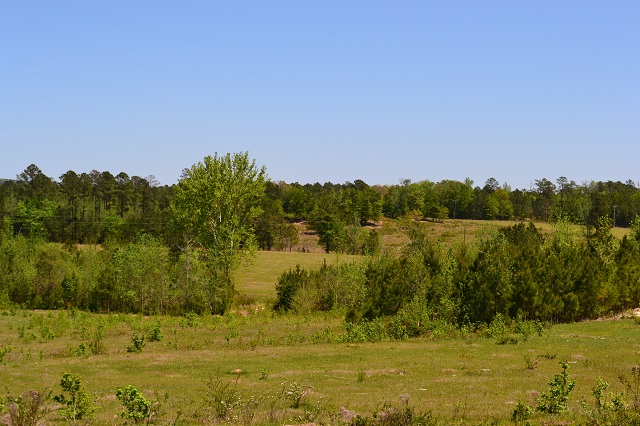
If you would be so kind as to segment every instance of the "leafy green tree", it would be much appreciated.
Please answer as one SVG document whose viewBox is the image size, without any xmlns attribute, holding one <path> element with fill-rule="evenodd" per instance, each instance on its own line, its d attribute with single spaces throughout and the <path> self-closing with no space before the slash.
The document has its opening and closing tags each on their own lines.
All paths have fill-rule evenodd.
<svg viewBox="0 0 640 426">
<path fill-rule="evenodd" d="M 264 167 L 259 169 L 246 152 L 222 156 L 208 156 L 187 170 L 175 189 L 175 193 L 171 207 L 171 216 L 176 233 L 191 238 L 202 250 L 210 270 L 210 307 L 213 312 L 224 312 L 232 300 L 234 289 L 232 273 L 243 258 L 255 250 L 256 242 L 253 224 L 260 213 L 260 201 L 265 189 L 266 171 Z"/>
<path fill-rule="evenodd" d="M 346 238 L 346 231 L 344 223 L 335 216 L 328 214 L 321 217 L 314 218 L 310 225 L 311 229 L 317 232 L 319 237 L 318 243 L 323 247 L 326 253 L 330 253 L 332 251 L 342 251 L 343 245 Z"/>
</svg>

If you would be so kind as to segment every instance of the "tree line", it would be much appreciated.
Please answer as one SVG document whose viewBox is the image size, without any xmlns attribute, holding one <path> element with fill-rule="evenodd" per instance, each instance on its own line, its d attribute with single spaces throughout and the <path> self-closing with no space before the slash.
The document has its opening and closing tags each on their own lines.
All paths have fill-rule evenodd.
<svg viewBox="0 0 640 426">
<path fill-rule="evenodd" d="M 400 338 L 426 335 L 448 329 L 481 328 L 499 318 L 546 323 L 569 322 L 600 317 L 640 306 L 640 267 L 637 260 L 640 256 L 640 219 L 636 218 L 632 224 L 631 235 L 620 240 L 611 235 L 612 222 L 604 217 L 587 238 L 575 238 L 567 221 L 557 221 L 551 234 L 544 234 L 532 223 L 521 223 L 491 231 L 472 244 L 461 242 L 449 248 L 432 239 L 423 223 L 406 221 L 405 229 L 410 241 L 397 256 L 390 253 L 372 257 L 365 261 L 323 266 L 317 270 L 293 269 L 281 275 L 276 286 L 277 299 L 273 309 L 303 313 L 311 311 L 332 311 L 343 312 L 348 323 L 356 324 L 384 319 L 389 336 Z"/>
<path fill-rule="evenodd" d="M 561 176 L 555 183 L 545 178 L 536 181 L 531 189 L 513 189 L 490 177 L 481 188 L 468 179 L 463 182 L 453 180 L 412 182 L 407 179 L 393 185 L 370 185 L 360 180 L 338 184 L 328 183 L 302 184 L 266 180 L 259 202 L 260 214 L 255 218 L 254 231 L 259 248 L 266 250 L 291 249 L 297 242 L 297 232 L 291 224 L 298 221 L 306 221 L 309 227 L 318 233 L 322 247 L 328 252 L 367 253 L 377 248 L 376 237 L 360 229 L 365 225 L 379 221 L 383 217 L 396 219 L 409 217 L 422 220 L 464 219 L 519 220 L 528 219 L 549 222 L 563 217 L 592 231 L 601 217 L 611 217 L 614 226 L 628 227 L 636 215 L 640 215 L 640 190 L 634 182 L 587 182 L 580 184 Z M 130 242 L 142 231 L 169 243 L 175 239 L 175 230 L 171 225 L 169 209 L 179 184 L 160 186 L 153 176 L 143 177 L 105 171 L 75 172 L 70 170 L 56 179 L 47 176 L 33 163 L 13 180 L 4 180 L 0 185 L 0 225 L 14 235 L 36 236 L 53 242 L 102 243 L 108 240 Z"/>
<path fill-rule="evenodd" d="M 392 186 L 371 186 L 362 181 L 303 185 L 268 181 L 265 167 L 258 168 L 246 153 L 209 157 L 184 170 L 178 184 L 161 187 L 154 179 L 95 171 L 78 174 L 69 170 L 57 181 L 45 175 L 37 166 L 31 165 L 15 179 L 2 182 L 0 194 L 0 303 L 14 303 L 33 308 L 75 307 L 99 311 L 159 313 L 206 312 L 225 313 L 235 298 L 234 273 L 241 260 L 255 250 L 290 250 L 297 244 L 298 232 L 293 222 L 303 221 L 318 234 L 319 244 L 327 251 L 373 255 L 364 271 L 351 266 L 338 270 L 326 267 L 320 272 L 295 271 L 279 288 L 278 310 L 296 306 L 347 309 L 350 321 L 397 315 L 414 302 L 430 318 L 458 324 L 490 321 L 496 314 L 565 322 L 638 305 L 638 268 L 639 190 L 631 183 L 595 182 L 579 185 L 560 177 L 556 185 L 545 179 L 536 182 L 536 189 L 514 191 L 490 178 L 481 189 L 470 181 L 412 182 L 406 180 Z M 449 218 L 490 219 L 532 218 L 554 222 L 557 230 L 552 240 L 545 239 L 533 225 L 507 228 L 473 246 L 460 245 L 446 252 L 436 243 L 429 240 L 419 226 L 421 221 Z M 383 217 L 394 218 L 411 225 L 406 231 L 410 241 L 401 256 L 380 253 L 380 238 L 372 225 Z M 614 226 L 631 226 L 633 237 L 618 243 L 609 230 Z M 587 231 L 584 239 L 570 239 L 566 230 L 570 223 L 581 223 Z M 298 288 L 308 289 L 297 296 Z"/>
</svg>

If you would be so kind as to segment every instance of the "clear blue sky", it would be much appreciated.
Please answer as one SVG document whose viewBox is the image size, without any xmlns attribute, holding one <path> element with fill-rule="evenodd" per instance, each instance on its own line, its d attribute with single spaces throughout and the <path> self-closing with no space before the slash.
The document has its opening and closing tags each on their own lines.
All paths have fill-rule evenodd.
<svg viewBox="0 0 640 426">
<path fill-rule="evenodd" d="M 93 169 L 141 176 L 154 175 L 163 184 L 175 184 L 183 169 L 215 153 L 248 151 L 273 180 L 340 183 L 361 179 L 370 184 L 394 184 L 405 177 L 414 181 L 470 178 L 481 187 L 490 176 L 515 188 L 529 188 L 535 179 L 566 177 L 574 181 L 640 179 L 640 1 L 328 1 L 110 1 L 2 1 L 0 25 L 0 177 L 13 178 L 33 162 L 54 179 L 68 170 L 87 172 Z"/>
</svg>

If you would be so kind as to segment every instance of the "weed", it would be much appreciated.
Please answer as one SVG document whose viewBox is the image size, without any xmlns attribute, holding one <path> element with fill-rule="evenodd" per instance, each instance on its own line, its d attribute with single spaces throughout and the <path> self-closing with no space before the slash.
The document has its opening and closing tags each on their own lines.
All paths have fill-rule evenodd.
<svg viewBox="0 0 640 426">
<path fill-rule="evenodd" d="M 504 316 L 500 313 L 497 313 L 487 328 L 486 332 L 486 336 L 490 338 L 494 338 L 497 340 L 499 340 L 505 336 L 507 332 L 507 328 Z"/>
<path fill-rule="evenodd" d="M 7 346 L 0 348 L 0 365 L 4 365 L 4 357 L 11 352 L 13 348 L 9 345 L 10 346 Z"/>
<path fill-rule="evenodd" d="M 267 380 L 269 374 L 266 369 L 266 368 L 263 367 L 261 371 L 261 374 L 259 380 Z"/>
<path fill-rule="evenodd" d="M 187 327 L 198 328 L 202 326 L 202 322 L 200 316 L 195 313 L 191 312 L 189 312 L 184 315 L 184 318 L 182 322 L 181 320 L 181 325 L 184 327 L 182 328 Z"/>
<path fill-rule="evenodd" d="M 416 413 L 413 408 L 409 407 L 408 405 L 401 408 L 395 407 L 388 404 L 385 404 L 373 413 L 371 417 L 363 417 L 359 415 L 354 418 L 347 424 L 351 426 L 396 425 L 416 426 L 421 425 L 425 426 L 438 424 L 431 413 Z"/>
<path fill-rule="evenodd" d="M 84 356 L 87 351 L 87 346 L 85 342 L 81 342 L 79 346 L 71 351 L 72 353 L 72 355 L 79 356 Z"/>
<path fill-rule="evenodd" d="M 466 412 L 468 405 L 467 401 L 463 401 L 465 402 L 455 402 L 454 405 L 453 419 L 455 419 L 459 416 L 461 420 L 465 420 L 466 418 Z"/>
<path fill-rule="evenodd" d="M 619 379 L 625 388 L 626 393 L 632 397 L 633 407 L 636 412 L 640 411 L 640 366 L 633 366 L 631 370 L 631 378 L 626 378 L 628 377 L 620 375 Z"/>
<path fill-rule="evenodd" d="M 530 354 L 524 354 L 523 356 L 525 363 L 526 369 L 529 370 L 535 370 L 539 361 L 535 358 L 532 358 Z"/>
<path fill-rule="evenodd" d="M 211 418 L 215 421 L 222 420 L 231 420 L 237 410 L 242 406 L 241 399 L 237 390 L 235 387 L 231 388 L 231 383 L 225 383 L 220 379 L 209 378 L 204 394 L 203 409 L 206 418 Z"/>
<path fill-rule="evenodd" d="M 269 407 L 268 418 L 270 423 L 275 423 L 273 424 L 279 423 L 279 419 L 277 407 L 279 402 L 285 397 L 286 391 L 286 381 L 282 385 L 282 389 L 278 392 L 273 395 L 270 395 L 266 397 Z"/>
<path fill-rule="evenodd" d="M 292 382 L 288 387 L 285 393 L 285 397 L 291 402 L 291 408 L 297 408 L 300 406 L 301 400 L 314 389 L 310 386 L 302 386 L 296 382 Z"/>
<path fill-rule="evenodd" d="M 364 382 L 366 377 L 366 372 L 362 369 L 360 369 L 357 374 L 357 382 L 360 383 Z"/>
<path fill-rule="evenodd" d="M 60 382 L 63 393 L 54 397 L 54 401 L 62 405 L 58 410 L 61 415 L 72 424 L 75 424 L 77 420 L 88 419 L 93 418 L 94 409 L 93 402 L 90 396 L 85 390 L 80 376 L 65 372 Z M 67 397 L 64 392 L 68 393 Z"/>
<path fill-rule="evenodd" d="M 104 333 L 104 328 L 102 325 L 98 325 L 92 332 L 88 333 L 88 344 L 90 351 L 93 355 L 97 355 L 106 353 L 106 348 L 103 341 L 105 332 Z"/>
<path fill-rule="evenodd" d="M 10 419 L 10 424 L 14 426 L 36 426 L 50 411 L 49 405 L 51 401 L 50 397 L 53 390 L 39 392 L 34 390 L 30 390 L 23 393 L 17 398 L 9 396 L 7 398 L 6 408 Z"/>
<path fill-rule="evenodd" d="M 55 338 L 55 334 L 52 332 L 47 324 L 42 324 L 39 329 L 41 336 L 44 341 L 49 341 Z"/>
</svg>

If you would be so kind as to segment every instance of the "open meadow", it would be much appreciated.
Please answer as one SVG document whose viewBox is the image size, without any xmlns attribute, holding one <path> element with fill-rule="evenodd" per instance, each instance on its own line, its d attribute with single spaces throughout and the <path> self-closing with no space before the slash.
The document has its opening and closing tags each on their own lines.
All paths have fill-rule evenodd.
<svg viewBox="0 0 640 426">
<path fill-rule="evenodd" d="M 258 252 L 254 260 L 237 271 L 237 291 L 241 294 L 231 312 L 221 316 L 187 314 L 180 317 L 90 313 L 73 310 L 39 311 L 8 308 L 0 311 L 0 378 L 5 402 L 31 389 L 41 392 L 52 390 L 51 396 L 63 394 L 60 382 L 65 372 L 80 376 L 84 389 L 95 402 L 94 419 L 82 420 L 78 424 L 124 424 L 123 405 L 115 394 L 130 384 L 143 395 L 149 409 L 146 419 L 156 424 L 212 424 L 222 422 L 246 424 L 479 424 L 489 422 L 510 424 L 515 408 L 538 405 L 542 394 L 550 392 L 550 379 L 562 372 L 562 362 L 575 386 L 567 401 L 568 411 L 558 415 L 535 413 L 528 417 L 532 424 L 583 424 L 598 412 L 592 390 L 599 379 L 611 383 L 603 397 L 609 401 L 625 390 L 624 400 L 629 407 L 638 402 L 640 378 L 632 368 L 640 363 L 640 321 L 632 316 L 549 326 L 524 333 L 496 337 L 485 328 L 474 330 L 444 328 L 424 337 L 401 340 L 363 336 L 346 325 L 343 312 L 301 314 L 273 312 L 271 308 L 276 296 L 275 284 L 280 274 L 298 265 L 313 269 L 324 263 L 349 262 L 359 257 L 294 251 L 290 252 Z M 433 231 L 444 245 L 475 238 L 489 224 L 459 223 L 434 224 Z M 50 411 L 44 418 L 47 424 L 74 423 L 54 410 L 61 404 L 50 400 L 45 404 Z M 396 229 L 381 233 L 387 247 L 400 247 L 403 242 Z M 399 419 L 382 422 L 407 409 L 415 417 L 424 413 L 420 423 Z M 631 385 L 626 389 L 621 376 Z"/>
<path fill-rule="evenodd" d="M 611 391 L 623 392 L 620 375 L 631 377 L 631 369 L 640 359 L 639 324 L 634 319 L 613 319 L 555 326 L 516 344 L 501 344 L 480 334 L 461 335 L 449 338 L 370 342 L 326 341 L 327 333 L 339 334 L 344 332 L 342 320 L 333 316 L 281 316 L 265 310 L 245 310 L 224 317 L 190 316 L 180 318 L 90 314 L 79 312 L 4 311 L 0 317 L 0 337 L 4 351 L 0 373 L 0 380 L 13 396 L 30 389 L 53 389 L 54 394 L 62 393 L 59 382 L 65 372 L 81 376 L 87 392 L 95 398 L 95 424 L 122 423 L 116 416 L 123 408 L 115 396 L 117 388 L 133 385 L 148 399 L 161 401 L 158 422 L 166 424 L 212 424 L 220 413 L 245 424 L 336 423 L 348 419 L 341 416 L 341 408 L 369 417 L 386 403 L 397 408 L 407 404 L 418 412 L 431 412 L 436 419 L 446 423 L 474 424 L 492 419 L 508 422 L 519 400 L 534 406 L 536 396 L 548 388 L 548 380 L 561 371 L 560 361 L 569 362 L 568 374 L 577 383 L 568 403 L 573 413 L 581 413 L 580 400 L 594 406 L 592 391 L 598 377 L 612 384 Z M 134 334 L 148 336 L 140 352 L 128 352 Z M 52 423 L 66 423 L 55 412 L 46 417 Z M 155 328 L 163 336 L 158 342 L 148 341 Z M 225 409 L 218 406 L 225 397 L 233 399 Z M 98 354 L 91 354 L 92 345 L 98 345 Z"/>
</svg>

